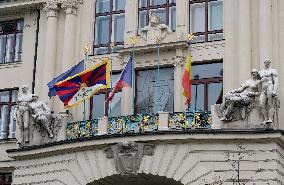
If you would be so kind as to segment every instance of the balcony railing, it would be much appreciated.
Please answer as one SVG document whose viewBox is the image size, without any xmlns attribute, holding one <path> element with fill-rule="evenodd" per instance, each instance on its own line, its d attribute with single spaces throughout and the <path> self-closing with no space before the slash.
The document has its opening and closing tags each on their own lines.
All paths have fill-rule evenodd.
<svg viewBox="0 0 284 185">
<path fill-rule="evenodd" d="M 211 114 L 206 112 L 194 112 L 196 113 L 188 112 L 172 113 L 164 112 L 160 112 L 157 114 L 142 114 L 126 116 L 112 117 L 105 117 L 86 121 L 82 121 L 67 123 L 66 136 L 67 140 L 83 138 L 93 137 L 101 135 L 114 135 L 130 133 L 156 132 L 159 131 L 180 131 L 194 129 L 211 129 Z"/>
</svg>

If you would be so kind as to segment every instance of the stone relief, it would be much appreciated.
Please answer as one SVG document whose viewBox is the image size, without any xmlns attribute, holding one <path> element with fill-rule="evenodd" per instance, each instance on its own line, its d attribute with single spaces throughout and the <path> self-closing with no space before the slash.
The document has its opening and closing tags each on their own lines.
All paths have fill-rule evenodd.
<svg viewBox="0 0 284 185">
<path fill-rule="evenodd" d="M 160 16 L 156 14 L 152 14 L 152 15 L 150 18 L 149 25 L 141 29 L 141 36 L 147 43 L 148 44 L 156 44 L 166 37 L 167 34 L 171 32 L 170 28 L 167 25 L 163 24 L 160 23 Z"/>
<path fill-rule="evenodd" d="M 259 115 L 256 117 L 261 117 L 263 121 L 260 125 L 266 128 L 277 128 L 279 120 L 278 115 L 280 106 L 280 102 L 278 98 L 278 77 L 277 70 L 270 67 L 271 60 L 267 59 L 264 63 L 264 69 L 258 71 L 254 68 L 251 73 L 252 79 L 248 80 L 238 89 L 233 90 L 228 93 L 225 97 L 225 101 L 220 105 L 216 105 L 216 112 L 221 121 L 229 122 L 247 119 L 250 112 L 254 109 L 256 109 Z"/>
<path fill-rule="evenodd" d="M 104 150 L 105 153 L 107 158 L 114 158 L 115 162 L 115 166 L 117 171 L 119 175 L 136 175 L 141 163 L 143 155 L 148 155 L 152 156 L 154 153 L 154 145 L 152 144 L 148 144 L 132 142 L 125 141 L 123 142 L 109 147 Z"/>
<path fill-rule="evenodd" d="M 59 114 L 55 114 L 50 110 L 45 101 L 39 101 L 37 95 L 30 93 L 28 87 L 24 84 L 21 89 L 21 93 L 19 96 L 17 101 L 16 114 L 15 118 L 20 132 L 20 137 L 18 143 L 22 145 L 29 143 L 34 133 L 32 132 L 39 132 L 41 137 L 48 135 L 49 138 L 53 138 L 57 134 L 62 122 L 63 122 L 64 116 Z M 37 128 L 32 131 L 32 127 Z"/>
</svg>

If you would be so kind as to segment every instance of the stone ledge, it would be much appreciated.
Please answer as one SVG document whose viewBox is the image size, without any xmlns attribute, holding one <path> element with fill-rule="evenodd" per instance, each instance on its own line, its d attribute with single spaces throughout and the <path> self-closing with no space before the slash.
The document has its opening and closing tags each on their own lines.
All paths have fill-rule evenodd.
<svg viewBox="0 0 284 185">
<path fill-rule="evenodd" d="M 125 141 L 146 142 L 176 143 L 193 142 L 213 142 L 226 142 L 226 140 L 234 141 L 245 140 L 256 140 L 259 142 L 265 142 L 273 140 L 281 145 L 284 145 L 284 131 L 282 130 L 249 129 L 229 129 L 215 130 L 188 130 L 177 132 L 179 131 L 164 131 L 152 132 L 140 134 L 128 134 L 120 135 L 104 136 L 100 136 L 89 138 L 75 140 L 63 141 L 56 142 L 43 145 L 35 146 L 24 147 L 20 149 L 11 149 L 7 150 L 7 152 L 11 158 L 15 159 L 24 160 L 24 159 L 37 157 L 57 155 L 61 153 L 70 152 L 80 151 L 92 148 L 99 148 L 103 147 L 107 145 Z"/>
</svg>

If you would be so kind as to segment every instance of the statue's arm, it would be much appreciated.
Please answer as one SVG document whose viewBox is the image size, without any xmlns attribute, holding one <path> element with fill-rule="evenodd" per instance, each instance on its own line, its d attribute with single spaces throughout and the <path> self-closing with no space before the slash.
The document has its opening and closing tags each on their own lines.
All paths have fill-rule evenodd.
<svg viewBox="0 0 284 185">
<path fill-rule="evenodd" d="M 240 93 L 244 91 L 247 87 L 247 84 L 246 83 L 241 86 L 241 87 L 231 91 L 233 93 Z"/>
<path fill-rule="evenodd" d="M 141 29 L 141 36 L 144 40 L 148 40 L 147 39 L 146 35 L 148 30 L 148 26 L 147 26 Z"/>
<path fill-rule="evenodd" d="M 272 73 L 273 85 L 274 83 L 273 88 L 273 94 L 276 95 L 277 95 L 278 91 L 279 84 L 278 75 L 277 71 L 275 70 L 274 69 Z"/>
</svg>

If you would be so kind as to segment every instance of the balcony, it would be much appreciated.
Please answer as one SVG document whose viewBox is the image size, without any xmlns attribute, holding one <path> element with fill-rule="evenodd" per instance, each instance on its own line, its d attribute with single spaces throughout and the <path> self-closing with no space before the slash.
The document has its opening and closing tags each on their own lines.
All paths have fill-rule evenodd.
<svg viewBox="0 0 284 185">
<path fill-rule="evenodd" d="M 73 140 L 93 137 L 105 135 L 116 135 L 131 134 L 154 133 L 160 131 L 165 131 L 169 132 L 173 131 L 177 132 L 178 131 L 182 132 L 186 130 L 187 131 L 199 129 L 211 129 L 211 114 L 206 112 L 182 112 L 176 113 L 160 112 L 157 114 L 142 114 L 126 116 L 112 117 L 106 117 L 90 120 L 67 123 L 66 134 L 66 140 Z"/>
</svg>

